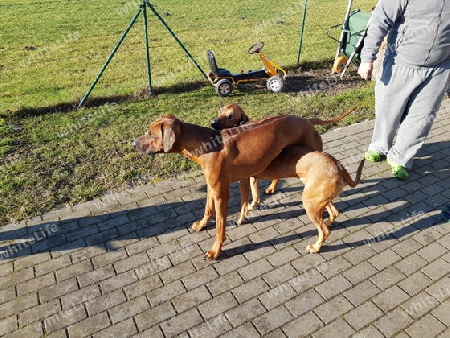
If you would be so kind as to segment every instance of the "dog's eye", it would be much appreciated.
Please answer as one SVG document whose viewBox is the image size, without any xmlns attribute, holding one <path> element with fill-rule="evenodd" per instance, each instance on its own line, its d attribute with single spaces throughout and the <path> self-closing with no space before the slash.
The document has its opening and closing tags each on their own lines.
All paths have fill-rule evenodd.
<svg viewBox="0 0 450 338">
<path fill-rule="evenodd" d="M 233 119 L 234 117 L 231 113 L 228 117 L 228 119 Z"/>
</svg>

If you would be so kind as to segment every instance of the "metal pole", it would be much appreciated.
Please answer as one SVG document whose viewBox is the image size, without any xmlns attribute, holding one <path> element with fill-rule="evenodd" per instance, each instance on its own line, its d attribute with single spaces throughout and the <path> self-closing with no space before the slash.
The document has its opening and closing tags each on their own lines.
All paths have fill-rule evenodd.
<svg viewBox="0 0 450 338">
<path fill-rule="evenodd" d="M 151 84 L 151 75 L 150 60 L 149 45 L 148 38 L 147 17 L 147 10 L 145 4 L 145 0 L 143 0 L 143 4 L 142 5 L 143 9 L 144 23 L 144 34 L 145 38 L 146 56 L 147 77 L 148 81 L 148 89 L 151 94 L 152 89 Z"/>
<path fill-rule="evenodd" d="M 140 5 L 140 7 L 130 22 L 128 26 L 118 41 L 104 64 L 88 90 L 80 102 L 77 108 L 78 109 L 80 109 L 84 104 L 86 100 L 97 83 L 103 73 L 112 59 L 114 55 L 118 49 L 125 38 L 130 29 L 137 19 L 139 15 L 142 10 L 143 5 Z"/>
<path fill-rule="evenodd" d="M 173 37 L 197 68 L 205 78 L 205 79 L 209 79 L 208 78 L 206 74 L 198 64 L 196 61 L 186 48 L 171 29 L 165 21 L 159 14 L 153 6 L 148 0 L 144 0 L 144 1 L 150 8 L 156 16 L 161 22 Z"/>
<path fill-rule="evenodd" d="M 303 35 L 306 18 L 306 12 L 308 0 L 304 0 L 302 17 L 302 21 L 300 37 L 298 50 L 297 61 L 297 66 L 299 66 L 300 56 L 302 47 L 303 39 Z"/>
</svg>

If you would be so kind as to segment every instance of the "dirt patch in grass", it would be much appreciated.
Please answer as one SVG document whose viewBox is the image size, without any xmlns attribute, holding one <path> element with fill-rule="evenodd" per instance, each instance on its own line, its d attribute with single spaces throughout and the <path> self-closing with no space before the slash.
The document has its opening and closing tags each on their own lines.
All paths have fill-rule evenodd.
<svg viewBox="0 0 450 338">
<path fill-rule="evenodd" d="M 315 69 L 308 69 L 302 70 L 301 68 L 294 72 L 290 72 L 286 79 L 285 86 L 283 90 L 284 92 L 299 95 L 310 95 L 314 94 L 329 95 L 335 95 L 339 93 L 362 85 L 363 83 L 360 77 L 354 71 L 350 71 L 344 74 L 343 78 L 338 74 L 332 74 L 330 69 L 325 68 Z"/>
</svg>

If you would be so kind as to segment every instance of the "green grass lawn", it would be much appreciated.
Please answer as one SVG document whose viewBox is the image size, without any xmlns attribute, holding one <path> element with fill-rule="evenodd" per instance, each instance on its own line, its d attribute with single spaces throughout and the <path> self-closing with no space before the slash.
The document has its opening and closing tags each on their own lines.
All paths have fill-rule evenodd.
<svg viewBox="0 0 450 338">
<path fill-rule="evenodd" d="M 226 98 L 216 97 L 213 86 L 207 84 L 167 31 L 149 10 L 148 18 L 153 87 L 156 97 L 150 98 L 141 95 L 146 89 L 145 54 L 142 17 L 135 24 L 88 100 L 86 109 L 73 110 L 86 91 L 137 9 L 137 1 L 52 1 L 44 2 L 5 0 L 0 6 L 0 224 L 27 219 L 54 208 L 77 203 L 97 197 L 106 192 L 144 184 L 179 173 L 199 169 L 191 162 L 178 155 L 147 157 L 137 154 L 130 145 L 131 141 L 144 132 L 147 125 L 162 114 L 174 113 L 182 120 L 207 126 L 222 105 L 235 102 L 243 106 L 253 119 L 280 113 L 329 118 L 355 105 L 359 109 L 340 124 L 350 124 L 373 116 L 373 86 L 363 82 L 352 89 L 333 94 L 284 92 L 277 94 L 268 93 L 264 88 L 242 88 Z M 312 67 L 331 68 L 337 43 L 326 36 L 327 27 L 342 22 L 347 2 L 337 9 L 335 1 L 309 1 L 300 68 L 296 67 L 298 41 L 303 1 L 293 5 L 291 1 L 263 2 L 252 0 L 235 4 L 218 1 L 190 2 L 172 0 L 151 2 L 206 72 L 207 68 L 206 49 L 214 49 L 219 66 L 235 71 L 261 68 L 261 63 L 256 55 L 247 55 L 247 48 L 261 39 L 267 44 L 262 51 L 291 72 L 301 73 Z M 361 1 L 357 4 L 363 9 L 372 8 L 374 1 Z M 335 79 L 330 75 L 323 86 L 333 86 Z"/>
</svg>

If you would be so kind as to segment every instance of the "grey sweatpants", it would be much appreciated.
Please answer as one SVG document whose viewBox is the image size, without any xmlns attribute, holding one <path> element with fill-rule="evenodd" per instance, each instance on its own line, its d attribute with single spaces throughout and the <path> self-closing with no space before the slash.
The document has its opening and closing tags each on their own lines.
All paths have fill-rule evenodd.
<svg viewBox="0 0 450 338">
<path fill-rule="evenodd" d="M 411 169 L 414 157 L 423 144 L 430 130 L 450 81 L 450 61 L 443 66 L 436 68 L 423 67 L 415 68 L 393 63 L 392 58 L 386 57 L 381 70 L 379 78 L 376 82 L 375 93 L 375 106 L 376 120 L 371 143 L 368 149 L 387 155 L 388 160 Z"/>
</svg>

